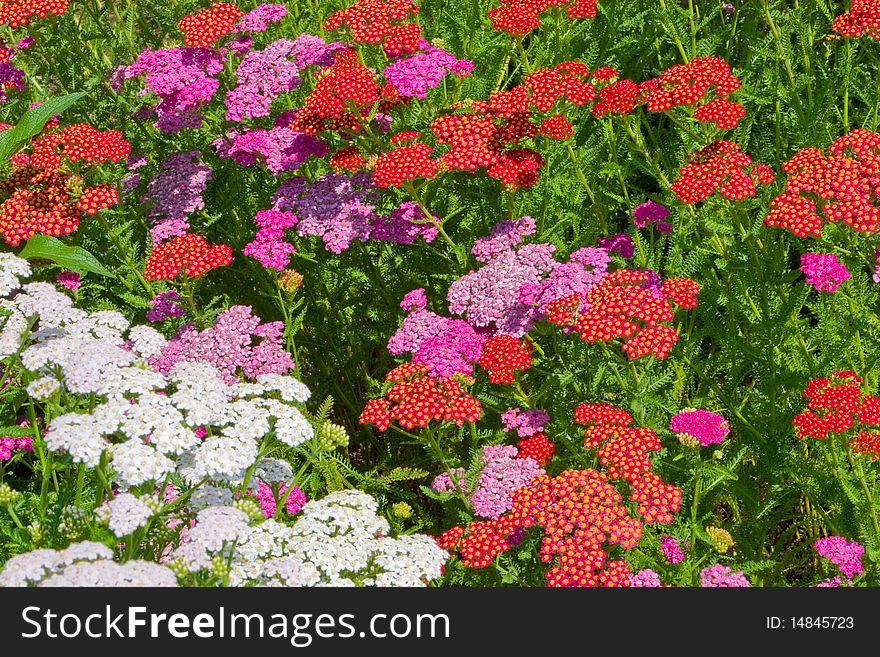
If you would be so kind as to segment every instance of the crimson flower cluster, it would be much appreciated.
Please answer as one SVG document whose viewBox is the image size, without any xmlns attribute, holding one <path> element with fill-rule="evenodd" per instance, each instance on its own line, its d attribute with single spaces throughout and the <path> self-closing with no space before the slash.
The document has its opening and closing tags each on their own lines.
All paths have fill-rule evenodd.
<svg viewBox="0 0 880 657">
<path fill-rule="evenodd" d="M 7 25 L 13 29 L 28 25 L 32 17 L 45 18 L 48 14 L 60 15 L 65 13 L 69 4 L 69 0 L 0 0 L 0 26 Z"/>
<path fill-rule="evenodd" d="M 459 426 L 477 421 L 483 412 L 479 401 L 465 391 L 460 380 L 454 377 L 427 377 L 427 366 L 410 362 L 396 367 L 386 375 L 386 381 L 393 384 L 381 398 L 369 400 L 359 418 L 359 424 L 373 424 L 383 433 L 394 421 L 406 429 L 427 426 L 430 421 L 453 422 Z"/>
<path fill-rule="evenodd" d="M 605 277 L 585 296 L 578 293 L 558 299 L 548 304 L 547 322 L 576 331 L 581 339 L 590 343 L 611 341 L 620 338 L 624 339 L 622 349 L 631 360 L 650 354 L 664 360 L 679 337 L 676 330 L 667 324 L 674 318 L 673 303 L 687 310 L 697 307 L 698 284 L 689 278 L 669 279 L 657 286 L 652 286 L 648 273 L 621 268 Z"/>
<path fill-rule="evenodd" d="M 418 14 L 418 7 L 410 0 L 358 0 L 353 6 L 334 12 L 324 23 L 324 30 L 334 30 L 346 27 L 353 41 L 359 43 L 382 44 L 387 57 L 395 57 L 418 50 L 421 33 L 421 27 L 416 23 L 407 22 L 410 17 Z"/>
<path fill-rule="evenodd" d="M 34 139 L 29 153 L 22 151 L 10 157 L 11 166 L 8 176 L 0 182 L 0 194 L 6 198 L 0 203 L 0 233 L 8 244 L 15 246 L 36 234 L 55 236 L 69 234 L 76 231 L 83 214 L 92 215 L 117 203 L 120 199 L 115 186 L 104 183 L 88 185 L 83 180 L 93 175 L 96 165 L 108 162 L 117 162 L 129 154 L 131 146 L 118 131 L 101 132 L 84 123 L 59 128 L 51 122 L 41 135 Z"/>
<path fill-rule="evenodd" d="M 233 32 L 236 21 L 245 13 L 233 4 L 216 2 L 207 9 L 196 14 L 183 17 L 178 23 L 178 27 L 184 34 L 184 44 L 191 47 L 202 47 L 211 45 L 223 37 Z"/>
<path fill-rule="evenodd" d="M 532 361 L 528 340 L 521 341 L 509 335 L 496 335 L 485 341 L 478 363 L 487 373 L 491 383 L 508 384 L 513 383 L 516 370 L 522 371 L 530 368 Z"/>
<path fill-rule="evenodd" d="M 849 12 L 836 16 L 832 24 L 832 30 L 846 37 L 860 37 L 864 34 L 875 40 L 880 38 L 880 3 L 876 0 L 852 0 L 851 8 Z"/>
<path fill-rule="evenodd" d="M 716 192 L 729 199 L 740 200 L 755 196 L 757 184 L 767 185 L 773 182 L 774 175 L 770 167 L 762 163 L 754 164 L 749 156 L 741 151 L 739 145 L 725 140 L 718 140 L 689 155 L 687 163 L 680 169 L 678 179 L 669 186 L 681 203 L 692 205 L 704 200 Z"/>
<path fill-rule="evenodd" d="M 880 225 L 880 210 L 873 202 L 880 194 L 880 178 L 877 173 L 880 162 L 880 133 L 859 128 L 833 141 L 826 156 L 819 148 L 809 147 L 800 150 L 781 167 L 789 175 L 782 193 L 770 202 L 770 211 L 763 220 L 765 225 L 788 230 L 798 237 L 820 236 L 825 221 L 835 223 L 839 221 L 857 231 L 874 233 Z"/>
<path fill-rule="evenodd" d="M 228 266 L 232 260 L 232 249 L 226 245 L 211 245 L 201 236 L 190 233 L 185 233 L 156 245 L 151 252 L 145 265 L 144 276 L 147 281 L 173 280 L 179 276 L 196 277 L 214 268 Z"/>
<path fill-rule="evenodd" d="M 592 19 L 596 17 L 597 0 L 501 0 L 501 6 L 488 11 L 486 15 L 491 20 L 493 29 L 506 32 L 511 35 L 520 37 L 525 35 L 540 26 L 540 18 L 542 13 L 554 6 L 563 7 L 567 18 L 573 20 L 588 18 Z"/>
<path fill-rule="evenodd" d="M 852 453 L 869 455 L 874 460 L 880 457 L 880 432 L 867 430 L 871 427 L 880 427 L 880 397 L 862 394 L 860 384 L 864 381 L 853 371 L 838 371 L 832 373 L 827 377 L 816 378 L 810 381 L 802 394 L 807 400 L 807 408 L 795 416 L 792 422 L 798 439 L 809 437 L 826 440 L 830 433 L 844 433 L 852 430 L 856 435 L 848 440 Z"/>
</svg>

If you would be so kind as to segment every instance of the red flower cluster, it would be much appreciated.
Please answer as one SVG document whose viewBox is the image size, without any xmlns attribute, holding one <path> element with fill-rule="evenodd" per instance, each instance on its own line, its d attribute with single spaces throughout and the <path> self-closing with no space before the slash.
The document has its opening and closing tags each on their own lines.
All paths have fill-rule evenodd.
<svg viewBox="0 0 880 657">
<path fill-rule="evenodd" d="M 11 158 L 12 165 L 8 177 L 0 182 L 0 191 L 8 195 L 0 204 L 0 232 L 7 243 L 14 246 L 36 234 L 56 236 L 69 234 L 76 231 L 83 213 L 94 215 L 100 210 L 119 203 L 118 193 L 112 185 L 103 184 L 84 186 L 82 176 L 89 174 L 89 167 L 103 162 L 120 160 L 130 152 L 130 146 L 117 131 L 100 132 L 87 124 L 75 124 L 55 131 L 53 124 L 34 140 L 30 155 L 22 150 Z M 81 164 L 79 175 L 75 175 L 71 169 L 71 164 Z"/>
<path fill-rule="evenodd" d="M 473 423 L 481 416 L 482 410 L 480 402 L 467 393 L 456 379 L 443 377 L 437 378 L 426 376 L 427 367 L 407 362 L 388 373 L 386 380 L 393 383 L 383 397 L 371 400 L 367 403 L 359 418 L 359 424 L 375 424 L 379 430 L 384 432 L 393 422 L 398 422 L 403 428 L 425 427 L 432 420 L 440 422 L 453 422 L 459 426 L 466 422 Z"/>
<path fill-rule="evenodd" d="M 820 236 L 824 220 L 833 223 L 839 221 L 859 232 L 876 232 L 880 223 L 880 209 L 873 204 L 880 194 L 880 134 L 861 128 L 852 131 L 832 143 L 826 156 L 818 148 L 803 148 L 781 167 L 789 175 L 783 192 L 770 202 L 771 209 L 764 220 L 764 225 L 784 228 L 799 237 Z"/>
<path fill-rule="evenodd" d="M 28 25 L 32 17 L 44 18 L 49 14 L 61 15 L 67 10 L 70 0 L 0 0 L 0 26 L 7 25 L 12 29 Z"/>
<path fill-rule="evenodd" d="M 588 82 L 589 74 L 587 67 L 579 62 L 566 62 L 551 68 L 538 70 L 526 76 L 522 84 L 512 89 L 493 93 L 487 101 L 472 101 L 468 113 L 441 116 L 430 125 L 438 145 L 447 145 L 448 149 L 439 159 L 447 169 L 473 172 L 484 166 L 488 174 L 512 189 L 528 187 L 538 181 L 537 169 L 544 164 L 543 156 L 529 148 L 510 149 L 522 140 L 542 134 L 555 139 L 564 139 L 574 134 L 571 125 L 560 113 L 544 119 L 538 114 L 550 111 L 561 101 L 583 106 L 593 100 L 595 94 L 594 87 Z"/>
<path fill-rule="evenodd" d="M 723 140 L 719 140 L 691 154 L 688 159 L 688 163 L 680 169 L 680 177 L 669 187 L 680 201 L 686 204 L 694 204 L 707 198 L 717 191 L 724 197 L 735 200 L 741 200 L 756 195 L 756 184 L 770 184 L 774 178 L 772 170 L 764 164 L 752 164 L 751 158 L 740 150 L 737 144 Z"/>
<path fill-rule="evenodd" d="M 830 376 L 811 380 L 802 394 L 807 398 L 807 409 L 796 415 L 792 422 L 798 438 L 812 437 L 825 440 L 830 432 L 842 433 L 857 425 L 880 426 L 880 398 L 869 395 L 862 396 L 860 385 L 863 379 L 851 371 L 833 372 Z M 873 443 L 869 437 L 861 440 L 857 437 L 852 441 L 862 447 L 868 447 Z"/>
<path fill-rule="evenodd" d="M 361 169 L 366 165 L 366 161 L 364 157 L 356 146 L 351 146 L 342 149 L 333 154 L 328 160 L 330 166 L 337 171 L 344 169 L 355 172 Z"/>
<path fill-rule="evenodd" d="M 398 187 L 405 181 L 421 178 L 434 178 L 439 167 L 439 163 L 429 158 L 433 149 L 425 143 L 417 143 L 412 145 L 395 148 L 388 152 L 381 154 L 376 161 L 373 173 L 373 180 L 377 186 L 386 188 L 391 187 Z"/>
<path fill-rule="evenodd" d="M 349 28 L 352 41 L 360 43 L 381 43 L 388 57 L 397 57 L 401 54 L 418 50 L 421 31 L 419 24 L 404 22 L 418 13 L 418 7 L 410 0 L 358 0 L 355 4 L 332 14 L 324 24 L 324 30 L 333 30 L 343 27 Z"/>
<path fill-rule="evenodd" d="M 537 462 L 542 466 L 546 466 L 555 455 L 555 444 L 549 441 L 544 433 L 537 433 L 529 437 L 521 440 L 517 443 L 518 452 L 516 458 L 531 458 Z"/>
<path fill-rule="evenodd" d="M 719 128 L 725 130 L 735 127 L 745 115 L 745 111 L 739 104 L 727 99 L 728 95 L 740 88 L 740 80 L 731 73 L 729 64 L 718 57 L 698 57 L 685 64 L 677 64 L 664 71 L 660 76 L 639 85 L 640 90 L 644 95 L 648 112 L 658 112 L 668 110 L 676 106 L 689 106 L 699 104 L 711 91 L 715 94 L 713 99 L 696 110 L 693 116 L 702 122 L 715 122 Z"/>
<path fill-rule="evenodd" d="M 182 274 L 189 277 L 196 277 L 214 268 L 229 265 L 232 261 L 232 249 L 226 245 L 210 245 L 203 237 L 190 233 L 185 233 L 155 246 L 151 252 L 145 265 L 144 276 L 146 280 L 173 280 Z"/>
<path fill-rule="evenodd" d="M 316 134 L 321 131 L 347 129 L 354 132 L 359 129 L 362 118 L 367 115 L 375 103 L 380 100 L 382 91 L 376 82 L 374 73 L 360 62 L 356 52 L 349 49 L 337 51 L 333 63 L 317 81 L 313 90 L 305 99 L 303 108 L 299 110 L 290 125 L 292 129 L 309 134 Z"/>
<path fill-rule="evenodd" d="M 547 321 L 560 326 L 570 326 L 579 333 L 580 338 L 590 343 L 624 338 L 623 351 L 632 359 L 650 354 L 664 360 L 678 339 L 675 329 L 662 323 L 673 320 L 674 312 L 671 302 L 687 309 L 696 308 L 699 286 L 691 279 L 669 279 L 658 290 L 649 286 L 649 276 L 645 273 L 627 269 L 620 269 L 607 276 L 583 298 L 579 293 L 555 300 L 548 305 Z"/>
<path fill-rule="evenodd" d="M 872 460 L 877 460 L 880 456 L 880 433 L 876 432 L 861 431 L 858 435 L 851 439 L 849 443 L 851 451 L 855 454 L 860 454 L 870 456 Z"/>
<path fill-rule="evenodd" d="M 597 449 L 596 454 L 610 479 L 625 479 L 631 486 L 631 495 L 629 499 L 639 503 L 637 511 L 645 523 L 673 523 L 672 514 L 681 509 L 682 493 L 678 487 L 664 483 L 657 474 L 650 472 L 652 465 L 647 453 L 661 449 L 661 442 L 651 428 L 631 427 L 632 421 L 630 413 L 606 403 L 580 404 L 575 411 L 574 417 L 577 424 L 587 424 L 584 442 L 584 449 Z"/>
<path fill-rule="evenodd" d="M 506 32 L 512 35 L 519 36 L 525 35 L 540 25 L 540 14 L 552 6 L 558 6 L 565 7 L 567 18 L 572 19 L 596 18 L 597 0 L 501 0 L 501 6 L 487 12 L 487 17 L 491 20 L 493 29 Z"/>
<path fill-rule="evenodd" d="M 488 373 L 490 383 L 509 384 L 513 382 L 516 370 L 526 370 L 531 366 L 532 360 L 527 340 L 522 342 L 516 338 L 506 335 L 496 335 L 485 341 L 477 364 Z"/>
<path fill-rule="evenodd" d="M 538 527 L 543 533 L 539 557 L 546 563 L 553 563 L 544 576 L 549 587 L 628 586 L 628 572 L 624 562 L 608 560 L 606 546 L 616 545 L 629 550 L 636 545 L 642 534 L 642 523 L 630 516 L 622 503 L 623 499 L 603 474 L 595 470 L 568 470 L 555 477 L 539 475 L 527 486 L 512 493 L 512 511 L 490 521 L 470 523 L 466 528 L 454 527 L 443 534 L 437 542 L 440 546 L 460 555 L 464 567 L 484 568 L 500 553 L 509 550 L 516 535 L 529 528 Z"/>
<path fill-rule="evenodd" d="M 209 8 L 196 14 L 183 17 L 178 23 L 178 29 L 184 32 L 184 44 L 191 47 L 198 46 L 209 46 L 222 37 L 233 32 L 234 25 L 244 13 L 235 5 L 228 3 L 213 3 Z"/>
<path fill-rule="evenodd" d="M 864 33 L 874 39 L 880 39 L 880 2 L 876 0 L 852 0 L 850 12 L 835 17 L 832 26 L 833 30 L 846 37 L 861 37 Z"/>
</svg>

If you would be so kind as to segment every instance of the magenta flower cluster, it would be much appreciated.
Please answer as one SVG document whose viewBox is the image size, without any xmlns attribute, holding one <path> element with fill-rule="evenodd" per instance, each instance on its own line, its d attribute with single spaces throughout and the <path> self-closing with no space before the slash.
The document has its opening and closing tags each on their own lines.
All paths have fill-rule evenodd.
<svg viewBox="0 0 880 657">
<path fill-rule="evenodd" d="M 147 312 L 146 317 L 149 322 L 154 323 L 163 321 L 169 318 L 180 318 L 183 314 L 183 308 L 177 302 L 181 301 L 179 294 L 173 290 L 170 290 L 157 294 L 150 302 L 151 309 Z"/>
<path fill-rule="evenodd" d="M 388 82 L 396 89 L 400 96 L 424 99 L 429 88 L 436 88 L 449 71 L 460 78 L 467 77 L 474 70 L 474 65 L 470 60 L 458 59 L 451 53 L 431 45 L 426 40 L 421 40 L 419 52 L 405 58 L 398 59 L 384 69 L 383 74 Z"/>
<path fill-rule="evenodd" d="M 393 356 L 408 353 L 413 353 L 413 362 L 427 366 L 429 375 L 447 377 L 457 373 L 473 375 L 473 363 L 479 359 L 485 336 L 477 332 L 467 322 L 438 315 L 419 306 L 423 299 L 416 295 L 415 300 L 415 309 L 409 313 L 398 330 L 390 338 L 386 347 Z"/>
<path fill-rule="evenodd" d="M 634 225 L 638 228 L 644 228 L 652 224 L 659 231 L 667 234 L 671 232 L 672 224 L 664 220 L 670 215 L 670 212 L 665 206 L 649 200 L 635 207 L 632 212 L 633 220 Z"/>
<path fill-rule="evenodd" d="M 841 283 L 850 279 L 851 275 L 844 265 L 832 254 L 809 253 L 801 255 L 801 270 L 805 275 L 807 284 L 811 285 L 818 291 L 835 292 Z"/>
<path fill-rule="evenodd" d="M 677 539 L 672 536 L 666 535 L 660 537 L 660 548 L 669 564 L 677 564 L 684 560 L 684 555 L 682 547 Z"/>
<path fill-rule="evenodd" d="M 262 210 L 257 212 L 254 221 L 260 228 L 255 235 L 255 239 L 244 247 L 242 254 L 256 258 L 264 268 L 271 268 L 281 271 L 289 264 L 291 254 L 295 252 L 294 246 L 283 239 L 285 229 L 293 227 L 297 222 L 297 217 L 290 213 L 273 210 Z"/>
<path fill-rule="evenodd" d="M 7 461 L 11 459 L 16 451 L 27 452 L 33 451 L 32 440 L 30 437 L 22 437 L 2 436 L 0 439 L 0 461 Z"/>
<path fill-rule="evenodd" d="M 857 542 L 850 541 L 840 536 L 831 536 L 818 539 L 813 546 L 820 556 L 827 558 L 832 563 L 838 566 L 842 574 L 849 579 L 863 572 L 863 566 L 860 560 L 866 548 Z"/>
<path fill-rule="evenodd" d="M 278 496 L 276 497 L 272 487 L 264 482 L 259 482 L 259 488 L 253 494 L 256 498 L 260 506 L 261 511 L 264 517 L 269 518 L 273 517 L 277 511 L 279 500 L 283 500 L 287 496 L 285 510 L 290 514 L 294 514 L 301 510 L 307 500 L 306 496 L 302 490 L 294 484 L 291 488 L 288 496 L 288 486 L 283 482 L 278 485 Z"/>
<path fill-rule="evenodd" d="M 452 472 L 458 486 L 468 495 L 476 515 L 485 518 L 496 518 L 512 508 L 511 493 L 525 486 L 536 476 L 545 472 L 532 458 L 517 458 L 518 449 L 511 445 L 484 446 L 481 463 L 482 469 L 473 491 L 468 491 L 464 468 L 456 468 Z M 448 473 L 442 473 L 435 478 L 431 488 L 440 492 L 454 492 L 455 487 Z"/>
<path fill-rule="evenodd" d="M 702 569 L 700 573 L 700 579 L 701 587 L 750 587 L 750 583 L 743 573 L 738 571 L 734 572 L 730 567 L 719 564 Z"/>
<path fill-rule="evenodd" d="M 325 156 L 329 150 L 319 138 L 295 131 L 287 127 L 276 127 L 269 129 L 254 129 L 241 134 L 234 130 L 229 131 L 225 137 L 212 141 L 220 157 L 234 160 L 238 164 L 246 167 L 258 163 L 264 165 L 274 175 L 297 169 L 307 159 L 312 156 L 319 158 Z"/>
<path fill-rule="evenodd" d="M 685 434 L 699 441 L 702 446 L 721 443 L 729 433 L 729 423 L 721 415 L 702 409 L 693 409 L 683 411 L 671 418 L 669 429 L 677 434 Z"/>
<path fill-rule="evenodd" d="M 218 369 L 226 382 L 232 384 L 241 381 L 240 373 L 248 379 L 254 379 L 262 374 L 283 374 L 294 368 L 292 356 L 284 349 L 283 340 L 284 323 L 279 321 L 261 324 L 260 318 L 253 315 L 251 306 L 234 305 L 218 316 L 213 326 L 199 332 L 192 324 L 185 324 L 162 350 L 160 354 L 147 360 L 153 369 L 167 375 L 176 363 L 183 361 L 199 361 L 212 364 Z"/>
</svg>

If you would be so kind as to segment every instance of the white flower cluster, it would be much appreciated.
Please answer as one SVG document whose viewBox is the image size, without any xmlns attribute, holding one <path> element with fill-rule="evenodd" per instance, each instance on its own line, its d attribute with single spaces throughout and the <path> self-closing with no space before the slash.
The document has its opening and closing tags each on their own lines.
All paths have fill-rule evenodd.
<svg viewBox="0 0 880 657">
<path fill-rule="evenodd" d="M 329 494 L 321 500 L 308 502 L 302 509 L 302 516 L 290 527 L 270 519 L 251 525 L 245 512 L 227 507 L 213 507 L 202 510 L 186 541 L 172 553 L 172 559 L 191 572 L 211 569 L 218 553 L 229 561 L 229 583 L 234 586 L 254 585 L 267 586 L 421 586 L 440 576 L 448 555 L 431 537 L 423 535 L 387 536 L 389 525 L 377 512 L 377 501 L 363 491 L 349 490 Z"/>
<path fill-rule="evenodd" d="M 260 442 L 270 434 L 291 447 L 313 438 L 314 428 L 296 405 L 309 399 L 309 388 L 289 375 L 263 374 L 253 383 L 227 384 L 212 364 L 188 361 L 178 363 L 167 376 L 152 370 L 145 359 L 159 354 L 168 341 L 152 327 L 131 325 L 118 311 L 87 312 L 73 307 L 72 299 L 47 282 L 25 283 L 13 298 L 0 302 L 0 359 L 19 352 L 22 364 L 33 377 L 27 391 L 35 398 L 44 401 L 59 391 L 80 395 L 95 395 L 99 403 L 88 413 L 67 413 L 52 420 L 44 439 L 51 450 L 66 450 L 74 460 L 96 468 L 105 454 L 111 457 L 117 483 L 125 489 L 152 481 L 158 483 L 175 469 L 190 486 L 206 480 L 239 483 L 257 459 Z M 0 259 L 0 291 L 12 292 L 29 272 L 26 262 L 11 256 Z M 206 426 L 209 434 L 202 440 L 195 431 Z"/>
<path fill-rule="evenodd" d="M 121 564 L 114 562 L 112 550 L 101 543 L 87 541 L 73 544 L 63 550 L 39 549 L 9 558 L 0 574 L 0 587 L 20 587 L 31 586 L 50 587 L 54 586 L 75 587 L 128 587 L 139 586 L 172 587 L 177 586 L 176 576 L 170 569 L 156 563 L 141 561 L 131 561 Z"/>
<path fill-rule="evenodd" d="M 146 524 L 148 520 L 158 512 L 158 500 L 146 498 L 137 497 L 129 493 L 124 492 L 117 495 L 103 506 L 96 511 L 96 516 L 99 521 L 107 523 L 110 530 L 119 538 L 127 536 Z"/>
</svg>

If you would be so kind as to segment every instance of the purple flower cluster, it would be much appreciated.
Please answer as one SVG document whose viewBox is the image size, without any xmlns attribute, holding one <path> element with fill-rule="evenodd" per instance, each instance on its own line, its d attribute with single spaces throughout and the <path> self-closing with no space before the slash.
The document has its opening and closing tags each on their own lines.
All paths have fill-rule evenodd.
<svg viewBox="0 0 880 657">
<path fill-rule="evenodd" d="M 631 236 L 626 233 L 620 233 L 612 236 L 600 238 L 597 242 L 597 246 L 609 252 L 617 252 L 624 258 L 631 258 L 634 254 L 635 248 Z"/>
<path fill-rule="evenodd" d="M 629 576 L 630 587 L 661 587 L 661 583 L 659 575 L 651 569 L 643 569 Z"/>
<path fill-rule="evenodd" d="M 839 262 L 836 256 L 832 254 L 807 253 L 801 256 L 801 271 L 806 275 L 806 283 L 813 286 L 819 291 L 832 292 L 836 291 L 840 284 L 852 277 L 844 264 Z"/>
<path fill-rule="evenodd" d="M 851 542 L 840 536 L 831 536 L 818 539 L 813 546 L 819 554 L 838 566 L 842 574 L 849 579 L 863 572 L 863 566 L 861 562 L 861 558 L 865 550 L 864 546 L 855 541 Z"/>
<path fill-rule="evenodd" d="M 328 151 L 327 147 L 319 138 L 295 131 L 287 127 L 275 127 L 269 130 L 259 129 L 250 130 L 241 135 L 234 131 L 230 131 L 225 138 L 220 138 L 212 142 L 220 157 L 234 159 L 240 166 L 249 166 L 258 162 L 266 166 L 270 172 L 276 176 L 282 172 L 296 170 L 309 156 L 324 157 Z"/>
<path fill-rule="evenodd" d="M 261 324 L 260 318 L 253 315 L 251 306 L 234 305 L 218 316 L 213 326 L 199 332 L 192 324 L 184 325 L 162 350 L 159 355 L 147 360 L 154 370 L 167 375 L 176 363 L 183 361 L 197 361 L 210 363 L 219 369 L 225 381 L 230 384 L 240 381 L 239 370 L 248 379 L 253 379 L 262 374 L 283 374 L 295 367 L 292 357 L 284 348 L 282 338 L 285 325 L 280 321 Z"/>
<path fill-rule="evenodd" d="M 152 202 L 152 206 L 149 210 L 148 217 L 155 222 L 162 219 L 185 220 L 188 215 L 205 207 L 202 195 L 212 174 L 212 169 L 199 160 L 201 154 L 197 151 L 175 152 L 162 160 L 157 174 L 148 183 L 147 190 L 141 200 L 144 203 Z"/>
<path fill-rule="evenodd" d="M 449 71 L 460 78 L 467 77 L 474 70 L 474 65 L 470 60 L 458 59 L 451 53 L 431 45 L 427 41 L 421 40 L 420 51 L 408 57 L 397 60 L 383 70 L 383 75 L 402 97 L 413 97 L 425 99 L 428 89 L 436 87 Z"/>
<path fill-rule="evenodd" d="M 534 307 L 538 315 L 544 315 L 550 303 L 557 299 L 577 293 L 584 296 L 605 277 L 610 259 L 608 251 L 603 248 L 594 248 L 589 247 L 576 250 L 571 254 L 568 262 L 555 263 L 547 278 L 539 283 L 527 284 L 519 289 L 519 303 Z"/>
<path fill-rule="evenodd" d="M 660 536 L 660 548 L 669 564 L 677 564 L 684 560 L 684 554 L 682 548 L 677 539 L 671 536 Z"/>
<path fill-rule="evenodd" d="M 170 290 L 157 294 L 150 302 L 151 309 L 147 312 L 146 317 L 149 322 L 154 323 L 163 321 L 169 318 L 180 318 L 183 314 L 183 308 L 176 303 L 181 300 L 179 294 L 173 290 Z"/>
<path fill-rule="evenodd" d="M 328 43 L 321 37 L 314 35 L 302 33 L 295 39 L 291 54 L 294 58 L 296 66 L 301 70 L 309 66 L 328 67 L 332 65 L 335 52 L 348 47 L 348 43 L 334 42 Z"/>
<path fill-rule="evenodd" d="M 265 31 L 271 23 L 277 22 L 283 19 L 289 13 L 285 4 L 261 4 L 254 9 L 243 16 L 235 23 L 235 32 L 250 32 L 252 33 Z"/>
<path fill-rule="evenodd" d="M 297 224 L 297 217 L 291 213 L 274 210 L 262 210 L 256 213 L 254 221 L 260 227 L 256 234 L 255 239 L 244 247 L 242 254 L 256 258 L 264 268 L 271 268 L 281 271 L 289 264 L 290 256 L 295 250 L 294 245 L 284 241 L 284 230 Z"/>
<path fill-rule="evenodd" d="M 532 307 L 521 302 L 518 297 L 519 290 L 525 286 L 540 284 L 544 274 L 552 271 L 557 264 L 552 255 L 556 248 L 549 244 L 526 244 L 515 251 L 511 249 L 501 252 L 484 266 L 461 277 L 450 285 L 447 294 L 449 311 L 455 314 L 465 314 L 469 323 L 476 327 L 490 327 L 493 323 L 498 332 L 517 337 L 525 336 L 534 321 L 534 311 Z"/>
<path fill-rule="evenodd" d="M 535 219 L 527 215 L 515 220 L 504 220 L 494 225 L 488 236 L 476 239 L 471 251 L 477 261 L 484 263 L 490 262 L 494 258 L 513 249 L 520 244 L 525 237 L 535 233 L 536 228 Z"/>
<path fill-rule="evenodd" d="M 138 114 L 144 118 L 151 116 L 158 117 L 153 126 L 166 133 L 175 133 L 184 128 L 201 127 L 201 116 L 194 112 L 213 97 L 219 86 L 219 81 L 215 76 L 223 70 L 223 60 L 217 52 L 206 48 L 177 47 L 168 49 L 142 51 L 135 62 L 129 66 L 120 66 L 111 78 L 111 86 L 118 91 L 123 81 L 136 77 L 144 77 L 145 86 L 140 95 L 154 94 L 159 101 Z"/>
<path fill-rule="evenodd" d="M 7 99 L 7 95 L 5 90 L 10 88 L 20 90 L 24 89 L 24 71 L 14 66 L 7 62 L 0 62 L 0 103 L 5 103 Z"/>
<path fill-rule="evenodd" d="M 268 117 L 272 101 L 279 96 L 300 86 L 301 80 L 296 62 L 289 57 L 294 56 L 295 42 L 285 39 L 278 39 L 262 50 L 252 50 L 245 55 L 236 70 L 237 86 L 226 93 L 226 120 L 239 122 L 246 118 Z"/>
<path fill-rule="evenodd" d="M 484 446 L 481 462 L 482 468 L 474 491 L 466 491 L 465 472 L 460 468 L 453 470 L 453 474 L 459 487 L 468 495 L 476 515 L 485 518 L 496 518 L 512 508 L 511 493 L 527 485 L 536 476 L 546 472 L 532 458 L 517 458 L 518 451 L 516 447 L 509 445 Z M 435 478 L 431 487 L 437 491 L 454 492 L 455 487 L 448 473 L 442 473 Z"/>
<path fill-rule="evenodd" d="M 301 236 L 315 235 L 322 237 L 326 249 L 337 254 L 347 249 L 356 238 L 364 242 L 369 238 L 371 222 L 375 218 L 374 207 L 369 201 L 373 198 L 374 185 L 370 173 L 362 172 L 350 177 L 336 173 L 327 173 L 310 186 L 304 178 L 296 176 L 287 179 L 279 187 L 273 198 L 273 209 L 294 212 L 299 219 L 296 232 Z"/>
<path fill-rule="evenodd" d="M 541 409 L 534 409 L 523 411 L 517 407 L 508 410 L 501 415 L 504 431 L 508 432 L 516 429 L 518 437 L 522 438 L 526 438 L 535 434 L 542 432 L 544 427 L 551 419 L 548 413 Z"/>
<path fill-rule="evenodd" d="M 372 224 L 370 234 L 371 239 L 386 241 L 396 244 L 412 244 L 418 237 L 422 237 L 424 241 L 429 243 L 433 241 L 439 232 L 435 224 L 429 221 L 417 203 L 408 201 L 403 203 L 392 211 L 390 215 L 377 217 Z M 439 223 L 439 217 L 432 215 L 435 222 Z"/>
<path fill-rule="evenodd" d="M 750 583 L 742 572 L 732 572 L 732 568 L 719 564 L 702 569 L 700 573 L 700 577 L 701 587 L 750 587 Z"/>
<path fill-rule="evenodd" d="M 669 429 L 676 434 L 684 434 L 699 441 L 702 446 L 721 443 L 729 433 L 729 423 L 722 416 L 703 409 L 689 409 L 681 412 L 671 418 Z"/>
<path fill-rule="evenodd" d="M 670 215 L 670 211 L 664 206 L 649 200 L 635 207 L 631 213 L 634 218 L 633 223 L 638 228 L 644 228 L 649 225 L 655 225 L 657 230 L 667 234 L 671 232 L 672 227 L 671 223 L 664 221 Z"/>
</svg>

